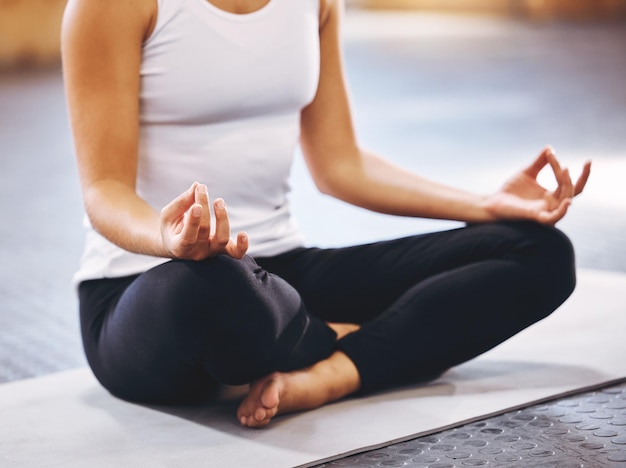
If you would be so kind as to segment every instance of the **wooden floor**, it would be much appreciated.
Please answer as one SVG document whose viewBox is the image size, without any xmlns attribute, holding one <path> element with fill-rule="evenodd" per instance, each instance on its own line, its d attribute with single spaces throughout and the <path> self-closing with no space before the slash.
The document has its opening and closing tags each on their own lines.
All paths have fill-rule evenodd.
<svg viewBox="0 0 626 468">
<path fill-rule="evenodd" d="M 532 20 L 537 21 L 558 20 L 594 21 L 599 20 L 622 21 L 626 20 L 626 3 L 622 0 L 511 0 L 507 1 L 499 0 L 353 0 L 352 3 L 362 7 L 381 10 L 396 9 L 422 11 L 435 11 L 453 13 L 464 13 L 498 15 Z"/>
</svg>

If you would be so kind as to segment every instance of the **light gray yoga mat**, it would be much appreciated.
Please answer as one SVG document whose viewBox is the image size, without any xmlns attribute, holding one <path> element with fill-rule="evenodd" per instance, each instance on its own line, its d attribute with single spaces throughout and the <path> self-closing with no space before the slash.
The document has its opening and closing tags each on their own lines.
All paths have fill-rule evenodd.
<svg viewBox="0 0 626 468">
<path fill-rule="evenodd" d="M 626 275 L 593 271 L 581 271 L 577 291 L 555 314 L 474 361 L 453 369 L 433 383 L 400 388 L 363 398 L 348 399 L 310 412 L 279 417 L 267 429 L 255 430 L 240 428 L 234 416 L 237 400 L 230 400 L 210 405 L 156 409 L 127 403 L 114 398 L 99 386 L 88 369 L 81 369 L 0 385 L 0 466 L 29 467 L 120 467 L 218 467 L 247 466 L 276 468 L 305 465 L 420 434 L 428 433 L 536 401 L 621 378 L 626 376 Z"/>
</svg>

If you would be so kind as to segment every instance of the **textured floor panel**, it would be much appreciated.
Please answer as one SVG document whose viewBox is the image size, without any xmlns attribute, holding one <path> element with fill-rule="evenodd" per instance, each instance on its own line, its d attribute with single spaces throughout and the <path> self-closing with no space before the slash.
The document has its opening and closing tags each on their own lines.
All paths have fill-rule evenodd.
<svg viewBox="0 0 626 468">
<path fill-rule="evenodd" d="M 5 313 L 0 319 L 0 383 L 38 376 L 71 368 L 85 366 L 86 362 L 82 349 L 76 313 L 72 314 L 71 309 L 65 314 L 55 313 L 44 306 L 36 307 L 28 297 L 19 301 L 5 303 Z"/>
<path fill-rule="evenodd" d="M 626 467 L 626 383 L 515 411 L 456 428 L 323 464 L 316 467 L 392 467 L 449 468 L 479 466 L 504 467 L 553 467 L 557 468 L 582 467 Z"/>
</svg>

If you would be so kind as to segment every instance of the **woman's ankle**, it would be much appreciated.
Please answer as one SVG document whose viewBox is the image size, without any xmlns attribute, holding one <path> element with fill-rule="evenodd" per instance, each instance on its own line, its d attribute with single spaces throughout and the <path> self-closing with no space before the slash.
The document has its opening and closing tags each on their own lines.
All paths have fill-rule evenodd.
<svg viewBox="0 0 626 468">
<path fill-rule="evenodd" d="M 337 335 L 337 340 L 341 339 L 348 334 L 360 330 L 360 325 L 349 323 L 343 323 L 327 322 L 327 324 Z"/>
<path fill-rule="evenodd" d="M 324 403 L 335 401 L 358 391 L 360 387 L 360 377 L 357 368 L 349 357 L 341 351 L 335 351 L 330 357 L 315 364 L 310 370 L 315 373 L 314 381 L 324 393 Z"/>
</svg>

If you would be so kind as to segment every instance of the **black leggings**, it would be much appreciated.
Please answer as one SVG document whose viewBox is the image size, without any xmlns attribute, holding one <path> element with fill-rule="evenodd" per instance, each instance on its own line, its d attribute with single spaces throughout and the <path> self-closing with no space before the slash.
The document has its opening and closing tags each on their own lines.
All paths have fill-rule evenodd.
<svg viewBox="0 0 626 468">
<path fill-rule="evenodd" d="M 137 276 L 81 282 L 79 290 L 82 333 L 87 358 L 97 378 L 112 393 L 125 399 L 150 403 L 186 403 L 211 394 L 217 383 L 244 384 L 274 371 L 288 371 L 306 367 L 341 349 L 355 364 L 361 379 L 361 391 L 366 393 L 413 380 L 429 378 L 490 349 L 551 313 L 572 293 L 575 283 L 573 248 L 566 236 L 556 229 L 528 222 L 475 224 L 460 229 L 350 247 L 333 249 L 301 248 L 273 257 L 236 260 L 223 255 L 200 262 L 172 260 Z M 359 323 L 362 329 L 336 342 L 336 335 L 324 321 Z"/>
</svg>

